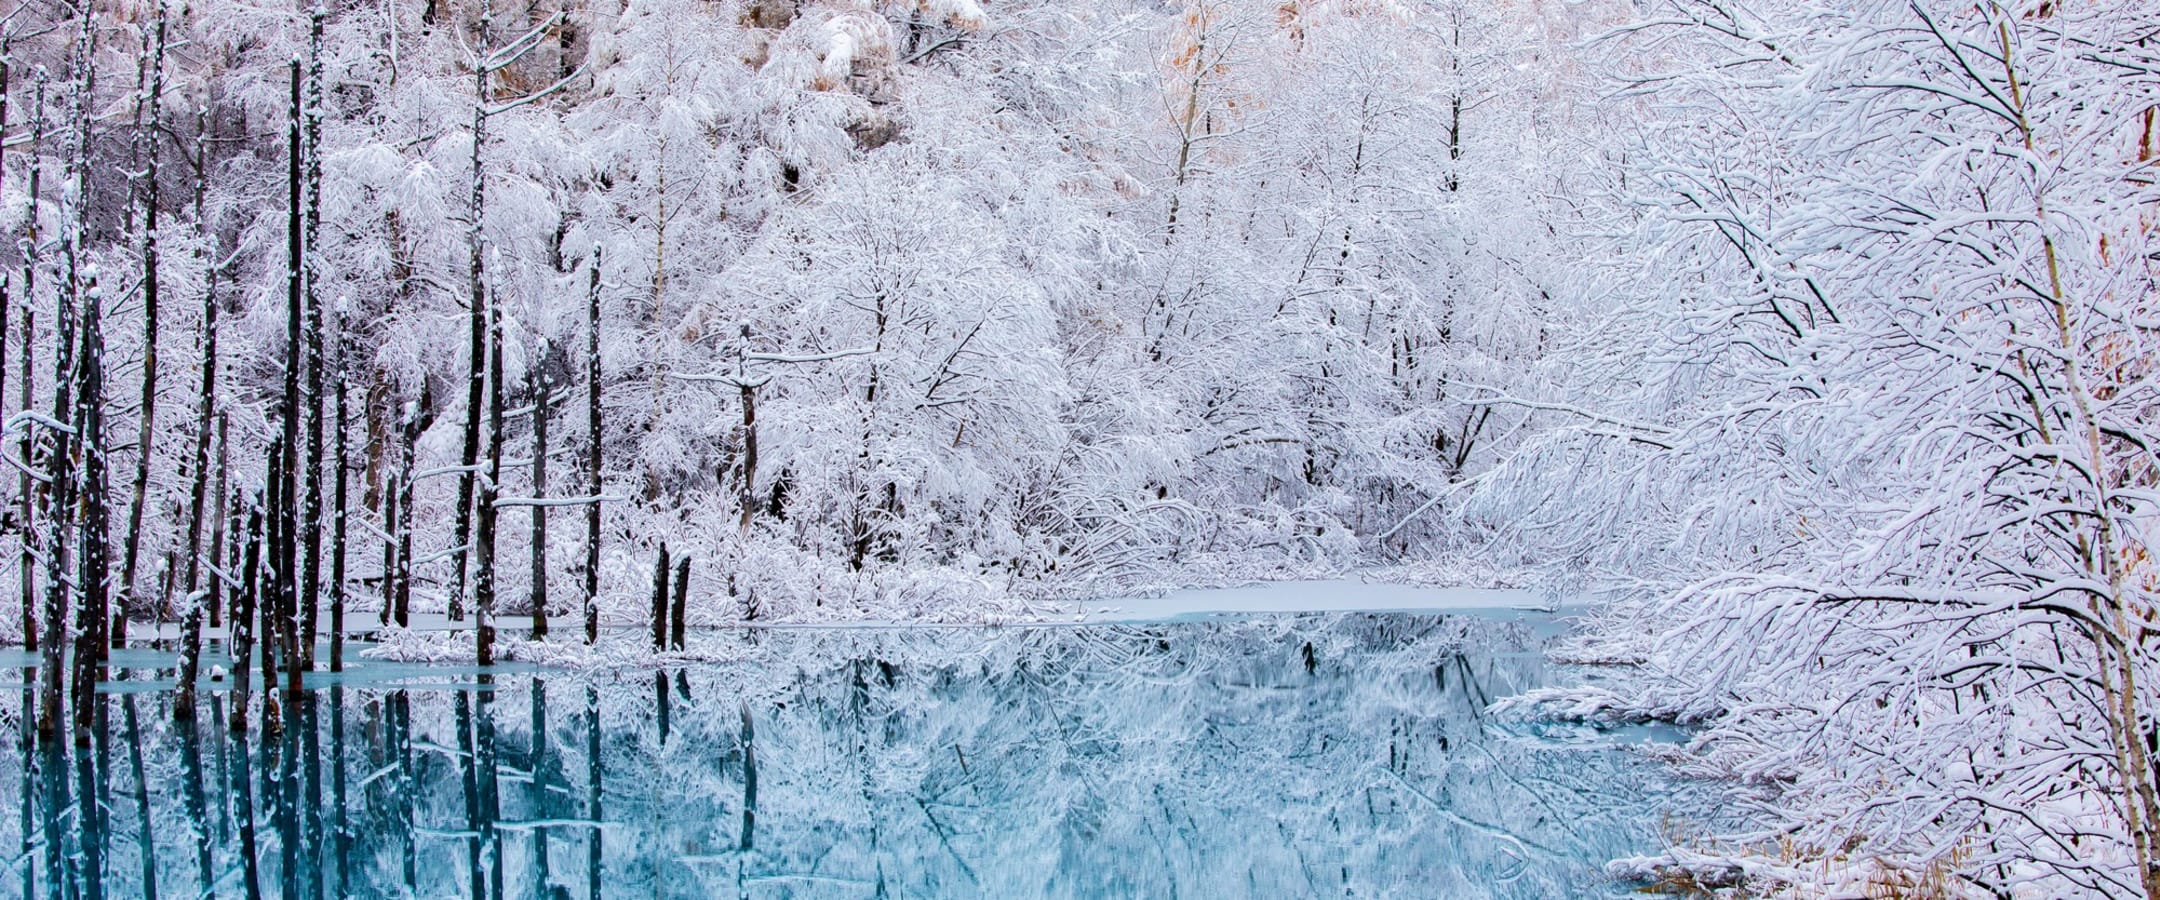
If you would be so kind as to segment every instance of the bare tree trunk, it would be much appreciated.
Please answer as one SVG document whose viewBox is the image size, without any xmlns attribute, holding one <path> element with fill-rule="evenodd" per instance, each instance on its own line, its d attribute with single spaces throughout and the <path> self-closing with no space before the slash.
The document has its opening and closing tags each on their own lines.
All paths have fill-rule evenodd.
<svg viewBox="0 0 2160 900">
<path fill-rule="evenodd" d="M 217 459 L 213 492 L 216 498 L 216 516 L 213 522 L 209 558 L 224 566 L 227 573 L 233 573 L 237 568 L 232 562 L 238 555 L 236 550 L 231 550 L 227 538 L 227 529 L 240 513 L 230 508 L 229 477 L 230 468 L 229 419 L 222 410 L 217 415 Z M 227 586 L 223 578 L 214 577 L 209 580 L 206 597 L 208 604 L 208 624 L 212 627 L 219 626 Z"/>
<path fill-rule="evenodd" d="M 289 507 L 284 488 L 286 480 L 282 470 L 288 457 L 282 435 L 273 433 L 268 451 L 262 548 L 259 567 L 260 581 L 253 607 L 259 647 L 258 664 L 261 673 L 262 707 L 262 730 L 266 736 L 274 735 L 280 727 L 276 690 L 276 670 L 282 648 L 280 633 L 282 602 L 286 580 L 280 562 L 288 547 L 280 533 L 279 521 Z"/>
<path fill-rule="evenodd" d="M 498 506 L 503 436 L 502 357 L 503 329 L 500 310 L 490 308 L 486 402 L 488 419 L 487 450 L 480 486 L 475 533 L 475 567 L 476 647 L 479 666 L 492 665 L 496 598 L 496 543 L 499 514 Z"/>
<path fill-rule="evenodd" d="M 349 372 L 345 314 L 341 308 L 336 315 L 335 341 L 337 381 L 335 400 L 333 457 L 334 485 L 332 520 L 331 620 L 329 640 L 330 671 L 343 671 L 343 647 L 346 610 L 349 500 L 348 417 Z"/>
<path fill-rule="evenodd" d="M 670 644 L 672 648 L 678 651 L 684 649 L 686 624 L 686 607 L 691 559 L 686 554 L 678 561 L 674 576 Z"/>
<path fill-rule="evenodd" d="M 322 558 L 323 378 L 323 317 L 318 289 L 320 280 L 319 247 L 321 191 L 320 139 L 322 116 L 322 40 L 326 10 L 320 2 L 311 7 L 305 107 L 298 111 L 305 129 L 300 153 L 305 162 L 305 204 L 304 241 L 301 270 L 304 300 L 304 387 L 302 395 L 304 447 L 294 447 L 301 460 L 295 471 L 301 505 L 300 535 L 302 552 L 298 582 L 299 621 L 295 639 L 296 656 L 290 665 L 292 692 L 298 694 L 301 672 L 313 669 L 320 602 Z"/>
<path fill-rule="evenodd" d="M 533 459 L 531 473 L 533 496 L 536 500 L 545 501 L 547 494 L 548 425 L 550 416 L 552 379 L 544 364 L 546 345 L 543 341 L 543 353 L 530 368 L 534 399 L 533 426 Z M 530 545 L 531 571 L 532 640 L 543 640 L 548 633 L 547 610 L 548 601 L 547 536 L 547 503 L 539 502 L 532 506 L 532 528 Z"/>
<path fill-rule="evenodd" d="M 454 622 L 464 619 L 463 600 L 466 582 L 466 562 L 471 548 L 477 467 L 479 462 L 488 344 L 489 313 L 483 259 L 483 229 L 485 206 L 485 182 L 483 160 L 486 135 L 489 66 L 474 66 L 474 96 L 467 234 L 468 266 L 468 363 L 465 418 L 461 435 L 460 470 L 452 557 L 456 566 L 449 603 L 449 616 Z M 492 48 L 488 35 L 491 6 L 483 0 L 477 22 L 481 52 Z"/>
<path fill-rule="evenodd" d="M 147 101 L 150 106 L 146 137 L 140 140 L 147 155 L 144 179 L 144 225 L 142 249 L 143 353 L 141 395 L 136 455 L 121 580 L 124 599 L 120 614 L 143 613 L 144 602 L 137 576 L 151 459 L 153 455 L 156 420 L 157 383 L 159 371 L 158 342 L 160 289 L 159 276 L 159 227 L 162 96 L 167 27 L 164 8 L 161 2 L 153 30 L 155 47 L 150 60 L 150 84 Z M 160 597 L 150 606 L 161 611 L 167 598 Z M 153 620 L 163 617 L 153 613 Z"/>
<path fill-rule="evenodd" d="M 666 650 L 668 601 L 669 597 L 669 556 L 666 544 L 662 542 L 659 548 L 654 576 L 652 610 L 652 644 L 655 653 Z"/>
<path fill-rule="evenodd" d="M 36 487 L 29 472 L 35 441 L 24 441 L 17 497 L 23 548 L 17 563 L 25 649 L 31 653 L 39 651 L 40 629 L 37 615 L 36 562 L 32 549 L 37 545 L 40 525 L 37 514 Z M 35 320 L 34 307 L 39 234 L 36 216 L 32 215 L 25 219 L 25 235 L 21 242 L 23 314 L 20 324 L 21 346 L 18 392 L 20 397 L 19 411 L 27 413 L 35 404 Z M 36 87 L 36 97 L 30 135 L 30 166 L 28 195 L 34 203 L 41 192 L 42 167 L 39 149 L 44 122 L 44 92 L 46 84 L 41 71 Z"/>
<path fill-rule="evenodd" d="M 740 334 L 742 341 L 738 349 L 737 370 L 737 384 L 740 395 L 744 436 L 743 467 L 740 495 L 740 520 L 739 529 L 742 536 L 748 537 L 758 504 L 755 489 L 758 464 L 758 437 L 756 421 L 756 385 L 748 377 L 746 366 L 751 334 L 750 326 L 746 323 L 741 326 Z"/>
<path fill-rule="evenodd" d="M 259 575 L 264 524 L 264 506 L 260 492 L 250 504 L 245 536 L 245 549 L 239 587 L 230 619 L 231 631 L 229 646 L 232 658 L 233 707 L 228 728 L 236 733 L 247 730 L 247 716 L 250 688 L 250 665 L 254 648 L 254 627 L 259 586 Z"/>
<path fill-rule="evenodd" d="M 394 533 L 398 543 L 394 618 L 399 627 L 408 626 L 412 579 L 414 486 L 412 480 L 412 469 L 416 456 L 416 444 L 427 423 L 431 401 L 428 388 L 424 383 L 412 415 L 405 417 L 401 425 L 399 471 L 396 481 L 397 529 Z"/>
<path fill-rule="evenodd" d="M 277 513 L 279 538 L 272 558 L 276 561 L 279 646 L 282 664 L 288 672 L 287 693 L 296 698 L 300 692 L 301 660 L 298 609 L 303 571 L 298 529 L 302 426 L 306 403 L 302 388 L 304 342 L 305 243 L 303 166 L 304 156 L 302 77 L 300 60 L 294 59 L 289 66 L 287 222 L 287 286 L 280 452 L 277 456 L 279 499 L 273 506 Z"/>
<path fill-rule="evenodd" d="M 602 258 L 601 248 L 596 244 L 588 273 L 586 378 L 587 384 L 587 430 L 586 463 L 587 486 L 592 499 L 586 510 L 586 535 L 583 604 L 587 644 L 596 643 L 598 628 L 597 597 L 600 559 L 602 472 L 603 456 L 601 395 L 602 387 L 599 332 L 600 324 L 600 289 Z"/>
<path fill-rule="evenodd" d="M 184 720 L 193 718 L 200 658 L 204 597 L 216 595 L 214 590 L 199 592 L 204 508 L 210 483 L 209 450 L 215 407 L 218 306 L 215 293 L 215 266 L 206 266 L 201 332 L 198 337 L 201 373 L 195 440 L 190 458 L 192 466 L 184 580 L 182 587 L 185 596 L 179 685 L 174 708 L 175 717 Z M 196 170 L 194 202 L 198 240 L 214 257 L 217 249 L 208 243 L 211 233 L 206 220 L 205 200 L 208 168 L 207 104 L 197 107 Z"/>
<path fill-rule="evenodd" d="M 109 614 L 108 512 L 105 493 L 108 481 L 108 459 L 104 436 L 104 407 L 102 313 L 102 290 L 92 275 L 84 295 L 80 330 L 81 342 L 73 424 L 82 463 L 75 468 L 77 483 L 73 493 L 79 499 L 77 569 L 79 631 L 75 651 L 76 746 L 91 747 L 95 728 L 100 724 L 97 709 L 102 703 L 95 690 L 105 646 L 101 628 Z"/>
</svg>

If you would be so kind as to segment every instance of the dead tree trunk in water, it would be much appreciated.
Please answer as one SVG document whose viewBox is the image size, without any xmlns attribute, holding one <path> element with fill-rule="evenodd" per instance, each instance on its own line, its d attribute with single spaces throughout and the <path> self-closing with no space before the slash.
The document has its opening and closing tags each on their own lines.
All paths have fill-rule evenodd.
<svg viewBox="0 0 2160 900">
<path fill-rule="evenodd" d="M 602 250 L 596 244 L 588 275 L 586 379 L 587 383 L 587 431 L 586 464 L 587 486 L 592 501 L 586 511 L 586 536 L 583 602 L 587 644 L 596 642 L 598 627 L 597 596 L 600 558 L 602 473 L 601 367 L 599 333 Z"/>
<path fill-rule="evenodd" d="M 255 608 L 259 594 L 259 573 L 264 524 L 264 505 L 260 492 L 250 504 L 245 536 L 244 560 L 234 606 L 231 613 L 231 640 L 233 705 L 229 726 L 233 732 L 244 732 L 247 728 L 247 712 L 250 688 L 250 666 L 254 645 Z"/>
<path fill-rule="evenodd" d="M 104 437 L 104 405 L 102 315 L 102 292 L 93 275 L 84 296 L 81 326 L 81 349 L 77 364 L 76 412 L 73 422 L 82 463 L 76 467 L 77 484 L 73 492 L 78 499 L 78 639 L 76 643 L 76 746 L 90 746 L 102 699 L 94 691 L 105 646 L 101 627 L 109 614 L 108 513 L 106 495 L 109 462 Z"/>
<path fill-rule="evenodd" d="M 349 471 L 347 427 L 348 423 L 348 346 L 346 342 L 346 322 L 344 309 L 337 310 L 335 334 L 336 384 L 333 455 L 334 487 L 332 522 L 332 540 L 330 654 L 330 671 L 339 673 L 343 668 L 343 637 L 346 608 L 347 542 Z"/>
<path fill-rule="evenodd" d="M 671 625 L 670 646 L 677 651 L 684 649 L 685 636 L 686 606 L 691 558 L 684 555 L 677 564 L 674 576 L 672 609 L 670 617 Z"/>
<path fill-rule="evenodd" d="M 301 672 L 313 669 L 320 602 L 322 559 L 323 378 L 324 355 L 323 317 L 318 287 L 320 281 L 319 246 L 321 191 L 320 137 L 322 116 L 322 41 L 326 9 L 319 2 L 311 7 L 305 106 L 295 110 L 303 127 L 303 140 L 298 150 L 305 163 L 303 243 L 301 262 L 304 316 L 304 386 L 302 396 L 304 445 L 293 448 L 301 460 L 294 473 L 299 494 L 301 555 L 297 586 L 300 617 L 294 639 L 296 654 L 289 666 L 292 693 L 298 694 Z"/>
<path fill-rule="evenodd" d="M 142 242 L 143 359 L 139 427 L 121 580 L 124 600 L 119 614 L 141 613 L 144 599 L 137 578 L 143 519 L 156 426 L 156 407 L 159 369 L 158 342 L 160 289 L 159 276 L 159 225 L 163 66 L 167 48 L 165 11 L 161 2 L 154 25 L 154 47 L 150 61 L 150 83 L 147 100 L 150 107 L 146 137 L 140 140 L 147 155 L 144 176 L 144 228 Z M 153 606 L 161 610 L 166 598 L 159 597 Z M 114 637 L 118 640 L 124 632 L 116 627 Z"/>
<path fill-rule="evenodd" d="M 41 628 L 37 619 L 36 561 L 31 549 L 37 544 L 40 525 L 37 516 L 36 489 L 31 474 L 35 437 L 27 437 L 22 443 L 17 498 L 23 547 L 18 567 L 23 632 L 26 651 L 38 652 Z M 25 235 L 18 244 L 22 256 L 23 302 L 19 380 L 19 412 L 29 412 L 35 403 L 34 362 L 34 305 L 39 236 L 36 215 L 25 219 Z M 30 139 L 30 167 L 28 193 L 33 203 L 41 191 L 42 171 L 40 145 L 44 122 L 45 79 L 41 70 L 37 83 Z"/>
<path fill-rule="evenodd" d="M 485 391 L 488 325 L 487 297 L 484 277 L 483 240 L 485 197 L 484 150 L 489 99 L 488 80 L 494 69 L 484 64 L 474 66 L 474 105 L 472 121 L 467 237 L 468 263 L 468 358 L 465 415 L 461 432 L 457 502 L 452 540 L 454 570 L 447 614 L 452 621 L 463 621 L 466 564 L 471 546 L 472 521 Z M 480 52 L 490 52 L 489 27 L 490 5 L 483 0 L 478 19 Z"/>
<path fill-rule="evenodd" d="M 474 559 L 474 601 L 491 613 L 495 583 L 493 543 L 496 514 L 493 504 L 499 490 L 501 397 L 500 362 L 502 335 L 501 317 L 486 287 L 484 261 L 485 168 L 486 127 L 490 117 L 558 92 L 574 78 L 575 72 L 552 85 L 497 105 L 489 89 L 492 74 L 517 64 L 565 19 L 560 10 L 513 40 L 497 47 L 491 39 L 492 5 L 482 0 L 476 22 L 481 54 L 475 66 L 467 239 L 469 282 L 467 404 L 462 437 L 455 549 L 457 564 L 451 600 L 451 619 L 461 621 L 466 558 Z M 481 468 L 480 427 L 483 410 L 494 428 L 489 436 L 488 462 Z M 482 656 L 490 655 L 491 631 L 478 642 Z M 487 633 L 493 626 L 482 622 L 480 630 Z M 476 487 L 481 495 L 475 504 Z"/>
<path fill-rule="evenodd" d="M 531 638 L 542 641 L 548 634 L 547 611 L 548 600 L 546 539 L 548 514 L 547 493 L 548 424 L 550 416 L 552 377 L 544 364 L 549 346 L 544 340 L 534 363 L 530 368 L 534 409 L 532 414 L 533 450 L 531 477 L 533 497 L 530 546 L 531 564 Z"/>
<path fill-rule="evenodd" d="M 206 266 L 201 329 L 198 339 L 201 373 L 196 429 L 190 461 L 191 469 L 188 529 L 185 566 L 182 653 L 178 689 L 174 709 L 176 719 L 193 719 L 205 598 L 217 596 L 215 588 L 201 590 L 202 524 L 210 482 L 209 451 L 215 407 L 218 305 L 215 294 L 216 266 Z M 211 233 L 206 220 L 205 200 L 208 168 L 207 104 L 197 106 L 196 173 L 194 196 L 198 245 L 207 248 L 209 257 L 216 257 L 216 248 L 209 243 Z M 214 625 L 216 617 L 214 603 L 210 614 Z"/>
<path fill-rule="evenodd" d="M 664 541 L 659 546 L 654 576 L 652 610 L 652 645 L 656 653 L 666 650 L 668 601 L 669 597 L 669 553 L 666 545 Z"/>
<path fill-rule="evenodd" d="M 277 464 L 278 501 L 273 505 L 278 521 L 275 553 L 277 624 L 281 662 L 288 672 L 288 695 L 299 695 L 301 663 L 298 609 L 304 561 L 299 546 L 299 509 L 301 425 L 305 416 L 302 378 L 304 366 L 303 347 L 305 239 L 302 169 L 304 159 L 302 77 L 299 59 L 289 63 L 289 83 L 286 247 L 287 251 L 286 310 L 283 385 Z M 274 686 L 265 682 L 266 695 Z"/>
</svg>

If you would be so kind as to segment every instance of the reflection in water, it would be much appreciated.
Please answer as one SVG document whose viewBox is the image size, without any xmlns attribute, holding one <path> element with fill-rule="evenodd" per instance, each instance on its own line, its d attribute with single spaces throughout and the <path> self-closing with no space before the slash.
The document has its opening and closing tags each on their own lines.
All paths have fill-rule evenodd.
<svg viewBox="0 0 2160 900">
<path fill-rule="evenodd" d="M 1666 801 L 1656 764 L 1606 743 L 1569 743 L 1484 715 L 1489 702 L 1550 678 L 1531 626 L 1486 619 L 1399 615 L 1329 615 L 1089 628 L 773 630 L 739 636 L 741 662 L 651 673 L 355 674 L 290 704 L 281 736 L 233 735 L 220 726 L 230 695 L 205 691 L 206 716 L 172 725 L 167 692 L 114 684 L 111 740 L 86 748 L 26 741 L 21 721 L 11 722 L 0 777 L 18 779 L 19 815 L 0 817 L 0 847 L 16 855 L 0 895 L 224 897 L 869 897 L 1572 896 L 1625 893 L 1596 877 L 1601 861 L 1650 849 Z"/>
</svg>

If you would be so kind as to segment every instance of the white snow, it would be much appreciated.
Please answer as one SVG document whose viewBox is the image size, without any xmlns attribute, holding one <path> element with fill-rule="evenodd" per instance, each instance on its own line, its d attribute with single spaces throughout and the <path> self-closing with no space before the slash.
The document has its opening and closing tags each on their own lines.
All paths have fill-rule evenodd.
<svg viewBox="0 0 2160 900">
<path fill-rule="evenodd" d="M 1154 597 L 1082 601 L 1078 603 L 1080 621 L 1103 623 L 1163 621 L 1222 614 L 1333 612 L 1479 612 L 1532 610 L 1551 611 L 1555 605 L 1530 590 L 1462 587 L 1434 587 L 1366 582 L 1352 578 L 1324 580 L 1270 582 L 1236 587 L 1179 589 Z"/>
</svg>

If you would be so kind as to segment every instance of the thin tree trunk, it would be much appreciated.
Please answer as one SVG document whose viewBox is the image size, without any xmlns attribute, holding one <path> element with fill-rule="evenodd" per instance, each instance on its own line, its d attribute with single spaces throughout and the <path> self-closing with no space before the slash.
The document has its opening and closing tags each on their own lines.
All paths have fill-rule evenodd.
<svg viewBox="0 0 2160 900">
<path fill-rule="evenodd" d="M 141 613 L 144 602 L 137 577 L 150 466 L 154 448 L 159 362 L 159 227 L 162 96 L 167 27 L 164 8 L 161 2 L 154 27 L 155 45 L 150 61 L 148 137 L 142 141 L 147 154 L 144 182 L 144 225 L 142 251 L 143 351 L 141 395 L 136 455 L 121 580 L 125 600 L 120 614 Z M 160 597 L 150 606 L 161 611 L 167 598 Z M 152 614 L 153 621 L 162 618 L 161 612 Z"/>
<path fill-rule="evenodd" d="M 297 653 L 290 668 L 293 693 L 300 689 L 300 672 L 313 670 L 320 601 L 322 558 L 323 380 L 324 353 L 323 317 L 318 289 L 320 280 L 319 247 L 321 188 L 320 138 L 322 117 L 322 41 L 326 8 L 319 2 L 311 7 L 305 106 L 299 111 L 305 128 L 300 153 L 305 162 L 304 191 L 305 203 L 304 242 L 301 260 L 304 317 L 304 387 L 302 395 L 304 447 L 294 447 L 301 460 L 295 471 L 301 504 L 300 538 L 302 554 L 298 581 L 299 623 L 295 637 Z"/>
<path fill-rule="evenodd" d="M 287 481 L 281 470 L 286 459 L 282 435 L 273 434 L 269 447 L 263 547 L 260 565 L 260 583 L 254 607 L 259 648 L 258 661 L 261 677 L 262 702 L 261 725 L 265 737 L 274 735 L 280 727 L 278 703 L 275 698 L 277 665 L 283 648 L 280 634 L 282 598 L 284 583 L 281 560 L 288 559 L 278 523 L 288 506 L 284 487 Z"/>
<path fill-rule="evenodd" d="M 33 653 L 39 651 L 40 627 L 37 616 L 36 559 L 31 550 L 37 546 L 40 524 L 37 514 L 37 489 L 28 470 L 33 463 L 34 440 L 22 443 L 22 467 L 18 474 L 18 502 L 23 546 L 18 563 L 19 591 L 25 649 Z M 34 365 L 35 361 L 35 291 L 39 236 L 36 215 L 26 216 L 22 276 L 23 312 L 20 325 L 19 411 L 28 412 L 35 403 Z M 41 72 L 36 84 L 36 96 L 30 136 L 30 167 L 28 193 L 33 202 L 41 192 L 42 165 L 39 149 L 44 122 L 44 101 L 45 79 Z"/>
<path fill-rule="evenodd" d="M 206 266 L 201 330 L 198 338 L 201 372 L 195 440 L 190 458 L 192 470 L 183 590 L 185 595 L 180 674 L 174 712 L 177 719 L 193 719 L 205 596 L 215 596 L 215 590 L 200 591 L 200 560 L 204 510 L 210 484 L 209 455 L 212 422 L 215 410 L 215 384 L 217 361 L 217 304 L 215 296 L 215 267 Z M 217 249 L 210 245 L 205 205 L 208 166 L 207 105 L 197 106 L 196 175 L 194 194 L 197 237 L 214 257 Z"/>
<path fill-rule="evenodd" d="M 596 643 L 598 630 L 597 598 L 600 560 L 602 473 L 603 456 L 601 398 L 602 387 L 599 332 L 600 322 L 600 291 L 602 251 L 596 244 L 588 274 L 586 379 L 587 383 L 587 429 L 586 468 L 588 496 L 592 498 L 586 509 L 586 535 L 583 601 L 586 639 L 588 644 Z"/>
<path fill-rule="evenodd" d="M 288 672 L 288 695 L 297 697 L 300 691 L 299 617 L 300 581 L 305 570 L 298 543 L 301 446 L 305 399 L 302 393 L 305 265 L 303 102 L 301 63 L 296 58 L 289 65 L 287 200 L 287 286 L 280 452 L 278 456 L 279 502 L 273 504 L 278 519 L 276 553 L 278 624 L 281 663 Z"/>
<path fill-rule="evenodd" d="M 686 607 L 691 559 L 686 554 L 678 561 L 674 576 L 671 624 L 670 646 L 677 651 L 684 649 L 686 624 Z"/>
<path fill-rule="evenodd" d="M 547 495 L 548 426 L 550 411 L 552 378 L 546 373 L 544 362 L 546 346 L 543 342 L 543 354 L 531 367 L 534 399 L 533 426 L 533 457 L 531 476 L 534 498 L 545 501 Z M 548 601 L 547 580 L 547 505 L 543 502 L 532 505 L 532 530 L 530 543 L 531 571 L 532 640 L 543 640 L 548 633 L 547 610 Z"/>
<path fill-rule="evenodd" d="M 230 508 L 229 477 L 231 459 L 229 437 L 229 418 L 222 410 L 217 415 L 217 460 L 213 490 L 217 504 L 209 552 L 211 560 L 216 561 L 229 573 L 236 571 L 232 561 L 238 557 L 237 550 L 232 549 L 227 539 L 227 528 L 238 518 L 239 512 Z M 208 603 L 208 625 L 218 628 L 225 605 L 224 599 L 228 586 L 222 578 L 213 577 L 209 580 L 206 598 Z"/>
<path fill-rule="evenodd" d="M 73 493 L 79 499 L 77 548 L 78 634 L 76 645 L 76 746 L 91 747 L 99 717 L 96 708 L 102 703 L 95 690 L 105 645 L 101 626 L 108 621 L 110 602 L 106 491 L 108 480 L 108 460 L 104 437 L 104 406 L 102 316 L 102 290 L 93 276 L 84 294 L 80 329 L 81 347 L 77 368 L 76 410 L 72 423 L 80 450 L 81 464 L 75 468 L 77 483 Z"/>
<path fill-rule="evenodd" d="M 503 435 L 502 332 L 501 311 L 490 307 L 489 312 L 488 368 L 486 400 L 488 421 L 487 452 L 480 485 L 475 533 L 475 567 L 476 647 L 479 666 L 487 666 L 493 663 L 493 644 L 495 631 L 498 506 Z"/>
<path fill-rule="evenodd" d="M 250 504 L 245 536 L 245 549 L 239 588 L 230 618 L 231 638 L 233 707 L 228 728 L 235 732 L 246 732 L 250 688 L 250 666 L 254 655 L 256 608 L 260 594 L 259 583 L 265 514 L 263 497 L 259 492 Z"/>
<path fill-rule="evenodd" d="M 487 65 L 474 66 L 474 95 L 467 235 L 468 263 L 468 364 L 465 418 L 461 435 L 460 470 L 453 553 L 456 569 L 449 604 L 449 618 L 462 622 L 468 551 L 472 549 L 473 507 L 479 458 L 488 350 L 489 313 L 483 259 L 483 229 L 485 205 L 484 150 L 486 139 L 486 110 L 489 99 Z M 484 0 L 478 17 L 479 45 L 485 54 L 491 43 L 488 38 L 490 5 Z"/>
<path fill-rule="evenodd" d="M 657 653 L 666 650 L 668 601 L 669 597 L 669 556 L 666 544 L 662 542 L 659 546 L 654 576 L 651 616 L 653 649 Z"/>
<path fill-rule="evenodd" d="M 332 468 L 334 473 L 332 523 L 331 616 L 329 641 L 330 669 L 334 673 L 343 671 L 343 652 L 347 591 L 349 490 L 348 389 L 349 372 L 345 314 L 341 308 L 335 317 L 336 383 Z"/>
</svg>

